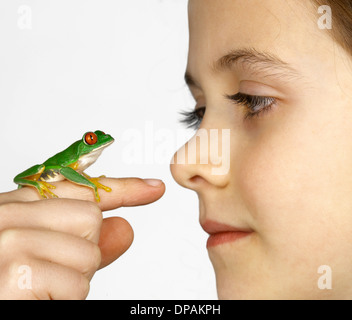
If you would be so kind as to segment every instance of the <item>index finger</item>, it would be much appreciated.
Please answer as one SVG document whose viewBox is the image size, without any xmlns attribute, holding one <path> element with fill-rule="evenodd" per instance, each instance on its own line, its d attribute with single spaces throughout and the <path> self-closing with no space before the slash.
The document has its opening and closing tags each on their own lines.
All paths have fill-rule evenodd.
<svg viewBox="0 0 352 320">
<path fill-rule="evenodd" d="M 99 192 L 101 200 L 98 205 L 102 211 L 112 210 L 121 207 L 144 205 L 151 203 L 161 198 L 165 191 L 165 184 L 160 180 L 133 178 L 101 178 L 100 181 L 103 185 L 110 187 L 113 191 L 107 192 L 99 188 Z M 95 201 L 94 193 L 92 189 L 72 183 L 68 181 L 61 181 L 63 182 L 52 183 L 56 188 L 55 193 L 59 198 L 78 199 L 78 200 Z M 0 194 L 0 203 L 24 201 L 34 201 L 42 199 L 36 190 L 31 187 L 22 187 L 24 188 L 9 192 Z"/>
</svg>

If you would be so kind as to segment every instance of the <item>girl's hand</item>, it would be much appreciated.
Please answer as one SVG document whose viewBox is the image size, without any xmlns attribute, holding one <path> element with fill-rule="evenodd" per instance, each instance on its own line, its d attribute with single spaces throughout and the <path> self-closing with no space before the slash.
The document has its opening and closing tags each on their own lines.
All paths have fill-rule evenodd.
<svg viewBox="0 0 352 320">
<path fill-rule="evenodd" d="M 165 190 L 165 185 L 159 180 L 144 180 L 136 178 L 112 179 L 101 179 L 103 184 L 112 188 L 112 193 L 100 192 L 101 200 L 99 204 L 95 204 L 93 193 L 90 189 L 78 186 L 66 181 L 55 184 L 55 192 L 60 199 L 40 200 L 37 191 L 29 187 L 6 193 L 0 194 L 0 299 L 84 299 L 88 296 L 90 280 L 96 271 L 112 262 L 124 253 L 129 247 L 133 240 L 133 231 L 128 222 L 121 218 L 116 217 L 103 219 L 102 212 L 125 206 L 135 206 L 148 204 L 157 200 L 162 196 Z"/>
</svg>

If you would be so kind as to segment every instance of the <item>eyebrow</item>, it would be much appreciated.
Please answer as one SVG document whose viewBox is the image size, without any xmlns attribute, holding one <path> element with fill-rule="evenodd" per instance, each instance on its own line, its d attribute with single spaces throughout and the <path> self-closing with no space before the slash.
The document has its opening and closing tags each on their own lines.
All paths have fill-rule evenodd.
<svg viewBox="0 0 352 320">
<path fill-rule="evenodd" d="M 262 74 L 266 77 L 279 78 L 284 81 L 292 81 L 301 79 L 302 75 L 289 64 L 278 57 L 275 54 L 263 51 L 259 51 L 253 48 L 242 48 L 231 51 L 217 60 L 211 66 L 212 71 L 217 72 L 225 70 L 232 70 L 233 66 L 239 65 L 243 67 L 243 69 L 247 70 L 254 75 Z M 191 87 L 200 87 L 190 72 L 186 71 L 185 78 L 186 84 Z"/>
</svg>

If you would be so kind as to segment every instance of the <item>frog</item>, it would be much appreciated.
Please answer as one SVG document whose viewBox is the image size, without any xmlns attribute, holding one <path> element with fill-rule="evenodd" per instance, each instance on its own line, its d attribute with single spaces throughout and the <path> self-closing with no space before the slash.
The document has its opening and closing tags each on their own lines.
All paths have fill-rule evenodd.
<svg viewBox="0 0 352 320">
<path fill-rule="evenodd" d="M 106 176 L 101 176 L 98 178 L 92 178 L 83 172 L 94 163 L 95 163 L 105 148 L 109 146 L 115 141 L 112 136 L 102 131 L 98 130 L 94 132 L 90 131 L 85 133 L 81 139 L 73 143 L 67 148 L 51 157 L 41 164 L 35 165 L 17 175 L 13 182 L 17 184 L 19 189 L 27 186 L 35 188 L 39 193 L 42 199 L 55 198 L 59 197 L 50 190 L 57 188 L 50 183 L 66 180 L 78 185 L 89 187 L 94 191 L 95 201 L 100 203 L 100 196 L 97 189 L 102 189 L 110 193 L 112 189 L 101 184 L 98 180 Z"/>
</svg>

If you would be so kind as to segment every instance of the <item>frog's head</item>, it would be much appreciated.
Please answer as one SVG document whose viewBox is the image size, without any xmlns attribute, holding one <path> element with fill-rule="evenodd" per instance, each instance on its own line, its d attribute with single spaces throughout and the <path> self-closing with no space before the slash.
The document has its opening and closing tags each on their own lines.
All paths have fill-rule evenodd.
<svg viewBox="0 0 352 320">
<path fill-rule="evenodd" d="M 114 138 L 107 134 L 101 131 L 96 131 L 94 132 L 88 132 L 84 134 L 82 139 L 79 144 L 78 150 L 79 156 L 79 166 L 81 171 L 82 171 L 96 161 L 106 147 L 110 145 L 114 142 Z"/>
</svg>

